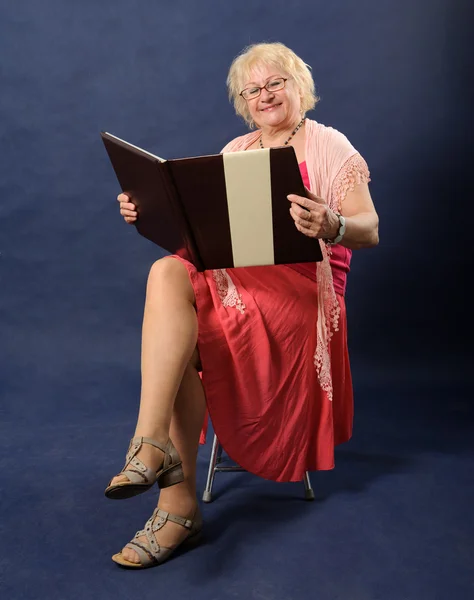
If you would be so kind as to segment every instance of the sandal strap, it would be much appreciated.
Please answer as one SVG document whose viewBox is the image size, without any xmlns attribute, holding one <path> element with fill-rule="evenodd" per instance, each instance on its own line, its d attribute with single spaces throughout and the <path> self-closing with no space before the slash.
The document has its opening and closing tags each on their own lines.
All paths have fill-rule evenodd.
<svg viewBox="0 0 474 600">
<path fill-rule="evenodd" d="M 116 476 L 123 475 L 127 477 L 132 484 L 137 484 L 152 485 L 156 480 L 156 472 L 152 469 L 148 468 L 140 459 L 135 456 L 130 458 L 130 452 L 127 456 L 125 465 L 121 472 Z M 109 486 L 112 484 L 109 481 Z"/>
<path fill-rule="evenodd" d="M 119 475 L 124 475 L 129 479 L 131 483 L 136 484 L 142 483 L 147 484 L 153 483 L 156 479 L 156 472 L 145 465 L 136 455 L 144 443 L 151 445 L 159 449 L 165 454 L 163 464 L 163 468 L 168 467 L 173 461 L 174 456 L 172 456 L 174 448 L 170 439 L 165 446 L 148 437 L 138 436 L 131 439 L 125 460 L 124 466 Z"/>
<path fill-rule="evenodd" d="M 153 439 L 148 437 L 138 436 L 131 439 L 131 444 L 138 445 L 138 449 L 144 443 L 151 445 L 157 448 L 166 454 L 169 450 L 170 444 L 170 438 L 164 446 Z"/>
<path fill-rule="evenodd" d="M 151 554 L 148 548 L 136 541 L 132 540 L 131 542 L 127 543 L 125 547 L 132 550 L 136 552 L 139 558 L 141 566 L 146 567 L 151 565 L 155 563 L 156 561 L 155 557 Z"/>
<path fill-rule="evenodd" d="M 162 451 L 165 455 L 169 452 L 170 442 L 172 440 L 168 440 L 168 443 L 164 446 L 160 444 L 151 438 L 140 436 L 138 436 L 131 439 L 127 453 L 126 458 L 125 466 L 127 466 L 137 454 L 141 447 L 145 443 L 151 445 L 157 448 Z"/>
<path fill-rule="evenodd" d="M 155 525 L 156 515 L 156 509 L 148 520 L 145 525 L 144 529 L 138 533 L 145 534 L 147 540 L 149 553 L 150 552 L 156 561 L 158 559 L 161 551 L 161 547 L 158 543 L 155 537 L 154 532 L 159 530 L 164 525 L 165 521 L 161 521 L 159 518 L 159 523 Z"/>
<path fill-rule="evenodd" d="M 123 475 L 127 477 L 130 483 L 135 484 L 142 484 L 146 485 L 151 483 L 150 478 L 144 473 L 137 471 L 133 469 L 127 469 L 122 471 L 119 475 Z M 153 476 L 155 472 L 151 471 L 151 475 Z"/>
<path fill-rule="evenodd" d="M 157 515 L 164 520 L 160 528 L 162 527 L 167 520 L 173 522 L 182 526 L 189 530 L 193 529 L 194 521 L 178 516 L 162 510 L 158 508 Z"/>
<path fill-rule="evenodd" d="M 176 523 L 183 526 L 191 532 L 195 529 L 195 534 L 202 528 L 202 521 L 199 509 L 196 512 L 196 517 L 194 521 L 156 508 L 151 516 L 146 523 L 144 529 L 137 532 L 132 540 L 125 546 L 136 551 L 140 559 L 142 566 L 148 566 L 155 562 L 159 562 L 162 557 L 163 551 L 168 552 L 172 550 L 168 548 L 162 548 L 156 540 L 154 533 L 160 529 L 169 521 Z M 137 540 L 141 537 L 146 537 L 146 542 Z"/>
</svg>

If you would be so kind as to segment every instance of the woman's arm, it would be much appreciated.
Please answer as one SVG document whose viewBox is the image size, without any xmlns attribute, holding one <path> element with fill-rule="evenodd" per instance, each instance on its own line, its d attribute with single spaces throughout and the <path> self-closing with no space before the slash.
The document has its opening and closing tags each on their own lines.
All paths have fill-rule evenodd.
<svg viewBox="0 0 474 600">
<path fill-rule="evenodd" d="M 365 182 L 357 185 L 354 191 L 348 191 L 345 199 L 342 204 L 341 213 L 345 218 L 346 226 L 346 230 L 343 238 L 340 243 L 343 246 L 350 249 L 355 249 L 366 248 L 376 246 L 379 242 L 378 227 L 379 219 L 372 200 L 368 186 Z M 336 229 L 336 235 L 332 239 L 336 237 L 339 226 L 338 222 Z"/>
<path fill-rule="evenodd" d="M 350 249 L 356 249 L 376 246 L 379 242 L 378 229 L 379 220 L 367 184 L 359 183 L 353 191 L 348 191 L 342 204 L 341 213 L 345 218 L 346 230 L 340 244 Z M 327 240 L 335 239 L 338 234 L 340 223 L 336 213 L 332 211 L 324 200 L 307 190 L 308 198 L 304 198 L 293 194 L 287 197 L 291 204 L 290 212 L 295 222 L 296 228 L 306 236 Z"/>
</svg>

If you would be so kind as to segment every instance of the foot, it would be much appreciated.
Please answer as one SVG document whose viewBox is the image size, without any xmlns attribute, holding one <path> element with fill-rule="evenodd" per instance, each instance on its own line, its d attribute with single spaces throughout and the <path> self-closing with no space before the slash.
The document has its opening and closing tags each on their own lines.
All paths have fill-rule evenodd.
<svg viewBox="0 0 474 600">
<path fill-rule="evenodd" d="M 189 530 L 181 525 L 170 521 L 166 521 L 165 525 L 153 534 L 160 547 L 173 549 L 180 545 L 190 534 Z M 187 519 L 194 520 L 198 507 L 197 500 L 191 502 L 181 503 L 179 508 L 175 505 L 174 507 L 162 502 L 158 502 L 158 508 L 169 513 L 178 515 Z M 134 550 L 124 547 L 121 552 L 124 559 L 135 564 L 140 564 L 140 559 L 138 555 Z M 148 543 L 146 536 L 141 536 L 135 539 L 146 547 Z"/>
<path fill-rule="evenodd" d="M 147 467 L 155 471 L 159 470 L 163 462 L 164 457 L 164 453 L 157 448 L 148 444 L 143 444 L 142 446 L 136 455 Z M 109 487 L 118 483 L 126 482 L 130 481 L 126 475 L 119 474 L 112 479 L 109 485 Z M 126 470 L 129 465 L 127 464 L 124 470 Z"/>
</svg>

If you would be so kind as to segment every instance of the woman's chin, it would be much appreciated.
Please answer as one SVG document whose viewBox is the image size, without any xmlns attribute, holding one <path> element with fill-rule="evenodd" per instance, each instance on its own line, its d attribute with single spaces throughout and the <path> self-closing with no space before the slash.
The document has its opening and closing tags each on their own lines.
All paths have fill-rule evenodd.
<svg viewBox="0 0 474 600">
<path fill-rule="evenodd" d="M 276 112 L 274 113 L 268 113 L 260 116 L 259 121 L 259 128 L 268 127 L 273 127 L 271 128 L 277 127 L 283 124 L 285 120 L 284 116 Z"/>
</svg>

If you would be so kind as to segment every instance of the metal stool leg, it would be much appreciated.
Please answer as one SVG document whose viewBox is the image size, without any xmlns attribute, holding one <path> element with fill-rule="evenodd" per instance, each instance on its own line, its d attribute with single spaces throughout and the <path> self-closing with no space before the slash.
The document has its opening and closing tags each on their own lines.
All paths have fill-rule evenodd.
<svg viewBox="0 0 474 600">
<path fill-rule="evenodd" d="M 314 491 L 313 490 L 311 484 L 310 477 L 308 471 L 306 471 L 303 479 L 305 490 L 305 500 L 311 501 L 315 499 Z"/>
<path fill-rule="evenodd" d="M 222 448 L 220 444 L 216 435 L 214 435 L 210 461 L 208 473 L 206 486 L 202 498 L 203 502 L 208 503 L 212 502 L 212 490 L 215 474 L 215 470 L 218 463 L 221 459 L 222 452 Z"/>
<path fill-rule="evenodd" d="M 206 486 L 202 498 L 203 502 L 208 503 L 212 502 L 212 490 L 216 472 L 225 472 L 246 471 L 237 465 L 233 466 L 218 466 L 221 462 L 223 449 L 216 435 L 214 434 L 207 479 Z M 311 501 L 315 499 L 315 495 L 311 483 L 309 474 L 306 470 L 303 481 L 305 489 L 305 500 Z"/>
</svg>

